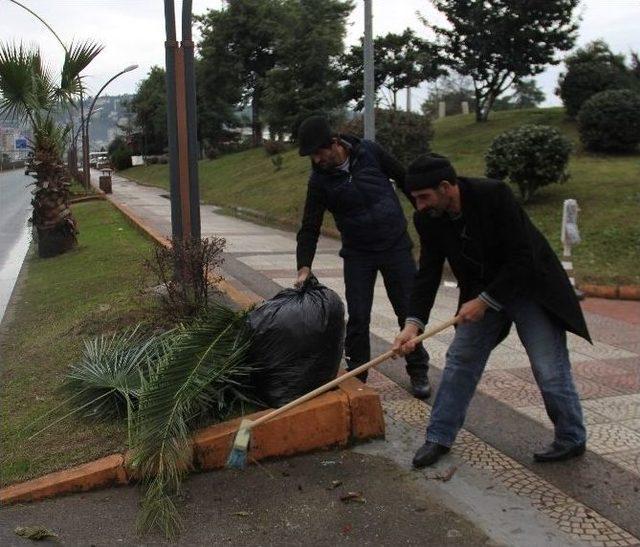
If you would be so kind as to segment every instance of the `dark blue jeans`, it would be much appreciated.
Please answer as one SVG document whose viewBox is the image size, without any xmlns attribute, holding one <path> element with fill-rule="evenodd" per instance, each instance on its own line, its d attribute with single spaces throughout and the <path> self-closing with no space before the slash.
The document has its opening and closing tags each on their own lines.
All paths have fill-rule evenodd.
<svg viewBox="0 0 640 547">
<path fill-rule="evenodd" d="M 556 323 L 540 305 L 530 299 L 521 299 L 508 308 L 507 313 L 488 310 L 481 321 L 458 326 L 453 340 L 448 350 L 441 383 L 433 406 L 430 423 L 427 428 L 427 440 L 450 447 L 463 424 L 467 409 L 491 352 L 498 342 L 501 334 L 513 322 L 529 357 L 534 376 L 543 398 L 546 410 L 554 426 L 556 443 L 565 446 L 571 446 L 585 442 L 586 436 L 580 401 L 573 382 L 564 329 Z"/>
<path fill-rule="evenodd" d="M 369 331 L 375 284 L 378 270 L 382 275 L 387 294 L 398 320 L 399 327 L 403 328 L 407 312 L 411 290 L 416 270 L 416 266 L 410 248 L 384 253 L 373 253 L 363 256 L 350 256 L 344 258 L 344 273 L 347 307 L 349 316 L 346 330 L 345 351 L 348 369 L 351 370 L 371 359 Z M 428 368 L 429 355 L 421 344 L 415 351 L 406 356 L 406 370 L 411 377 L 426 377 Z M 366 381 L 366 372 L 361 379 Z"/>
</svg>

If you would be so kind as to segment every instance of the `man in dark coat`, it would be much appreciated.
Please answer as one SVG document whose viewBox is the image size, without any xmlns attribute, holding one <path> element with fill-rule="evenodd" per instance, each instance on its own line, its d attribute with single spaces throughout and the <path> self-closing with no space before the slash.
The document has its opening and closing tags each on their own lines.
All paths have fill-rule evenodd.
<svg viewBox="0 0 640 547">
<path fill-rule="evenodd" d="M 566 330 L 591 341 L 583 315 L 570 282 L 553 250 L 516 201 L 507 185 L 500 181 L 458 177 L 447 159 L 436 155 L 425 155 L 414 161 L 408 169 L 405 185 L 416 201 L 417 210 L 413 219 L 421 241 L 420 265 L 415 280 L 406 325 L 394 342 L 394 350 L 401 355 L 413 349 L 412 339 L 426 327 L 441 279 L 443 264 L 446 258 L 459 284 L 459 319 L 454 338 L 447 353 L 445 366 L 427 430 L 426 442 L 416 453 L 413 463 L 416 468 L 431 465 L 448 452 L 464 422 L 466 412 L 491 351 L 508 333 L 513 322 L 526 350 L 548 414 L 554 425 L 555 437 L 551 447 L 534 454 L 535 461 L 544 462 L 564 460 L 584 454 L 586 437 L 580 402 L 572 378 L 566 340 Z"/>
<path fill-rule="evenodd" d="M 382 275 L 387 293 L 401 329 L 404 325 L 416 265 L 411 252 L 412 243 L 407 233 L 407 222 L 391 179 L 410 197 L 404 188 L 405 171 L 402 165 L 376 143 L 351 136 L 334 134 L 323 116 L 312 116 L 302 122 L 298 135 L 300 156 L 311 156 L 312 165 L 302 223 L 297 236 L 297 251 L 298 285 L 302 284 L 310 274 L 325 210 L 329 210 L 333 215 L 342 240 L 340 255 L 344 260 L 344 275 L 348 313 L 345 346 L 346 363 L 350 370 L 370 360 L 369 326 L 376 278 L 379 271 Z M 413 394 L 419 398 L 428 398 L 431 391 L 427 376 L 429 356 L 423 346 L 419 345 L 406 355 L 407 371 L 410 376 Z M 359 378 L 366 382 L 366 373 Z"/>
</svg>

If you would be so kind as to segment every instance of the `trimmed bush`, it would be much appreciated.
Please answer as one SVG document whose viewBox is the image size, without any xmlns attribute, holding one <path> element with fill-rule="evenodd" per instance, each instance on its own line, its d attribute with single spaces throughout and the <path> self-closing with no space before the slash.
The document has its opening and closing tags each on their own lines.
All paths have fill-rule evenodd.
<svg viewBox="0 0 640 547">
<path fill-rule="evenodd" d="M 434 134 L 430 118 L 427 116 L 411 112 L 376 109 L 375 113 L 376 135 L 376 141 L 400 162 L 406 166 L 418 156 L 429 151 L 430 147 L 430 142 Z M 360 116 L 348 122 L 340 128 L 340 132 L 362 137 L 364 133 L 364 118 Z"/>
<path fill-rule="evenodd" d="M 634 151 L 640 141 L 640 93 L 630 90 L 610 90 L 596 94 L 584 103 L 578 115 L 578 127 L 581 141 L 586 148 L 594 151 L 613 152 Z"/>
<path fill-rule="evenodd" d="M 522 198 L 526 203 L 539 187 L 555 183 L 561 183 L 568 179 L 566 169 L 572 148 L 570 140 L 553 127 L 538 125 L 526 125 L 504 132 L 496 137 L 485 155 L 487 177 L 504 180 L 517 185 Z"/>
<path fill-rule="evenodd" d="M 568 116 L 575 118 L 584 102 L 594 95 L 605 90 L 620 89 L 628 87 L 629 81 L 628 75 L 623 72 L 620 67 L 610 64 L 595 62 L 591 63 L 580 63 L 570 66 L 566 74 L 559 84 L 559 93 Z"/>
<path fill-rule="evenodd" d="M 128 148 L 117 148 L 110 153 L 110 160 L 112 167 L 116 170 L 121 170 L 126 169 L 132 166 L 131 154 L 131 150 Z"/>
</svg>

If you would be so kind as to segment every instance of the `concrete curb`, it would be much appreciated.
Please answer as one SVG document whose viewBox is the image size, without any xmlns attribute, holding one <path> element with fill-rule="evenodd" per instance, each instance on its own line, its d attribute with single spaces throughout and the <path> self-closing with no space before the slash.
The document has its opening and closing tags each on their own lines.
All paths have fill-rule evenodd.
<svg viewBox="0 0 640 547">
<path fill-rule="evenodd" d="M 103 194 L 96 194 L 94 195 L 81 196 L 79 197 L 73 198 L 68 202 L 72 205 L 89 201 L 93 201 L 97 200 L 102 201 L 106 200 L 106 196 Z"/>
<path fill-rule="evenodd" d="M 345 446 L 353 442 L 382 437 L 385 432 L 384 416 L 380 399 L 377 393 L 354 378 L 350 378 L 333 390 L 304 403 L 255 428 L 252 432 L 252 440 L 248 456 L 249 461 L 257 461 L 267 458 L 285 456 L 338 446 Z M 136 470 L 127 467 L 127 454 L 113 454 L 101 459 L 0 489 L 0 506 L 43 499 L 65 494 L 125 484 L 137 480 Z M 237 419 L 210 426 L 195 433 L 193 437 L 193 464 L 196 469 L 206 470 L 224 467 L 241 420 Z M 116 203 L 106 195 L 107 199 L 139 229 L 160 245 L 169 246 L 170 241 L 145 224 L 126 206 Z M 220 284 L 224 293 L 238 305 L 245 307 L 256 304 L 261 299 L 226 282 Z M 256 419 L 270 410 L 265 410 L 243 417 L 246 419 Z"/>
<path fill-rule="evenodd" d="M 640 285 L 613 285 L 613 286 L 593 284 L 579 284 L 578 288 L 588 296 L 600 298 L 624 300 L 632 300 L 636 301 L 640 300 Z"/>
<path fill-rule="evenodd" d="M 252 440 L 248 456 L 249 462 L 347 445 L 355 442 L 384 436 L 384 419 L 380 400 L 376 392 L 354 379 L 349 379 L 333 390 L 290 410 L 255 428 L 252 432 Z M 92 490 L 135 482 L 138 478 L 136 471 L 127 466 L 127 455 L 118 453 L 66 470 L 56 472 L 25 482 L 9 486 L 0 490 L 0 505 L 35 501 L 61 495 Z M 224 467 L 241 420 L 237 419 L 210 426 L 195 433 L 193 437 L 193 467 L 205 471 Z M 243 417 L 246 419 L 256 419 L 270 411 L 265 410 Z"/>
</svg>

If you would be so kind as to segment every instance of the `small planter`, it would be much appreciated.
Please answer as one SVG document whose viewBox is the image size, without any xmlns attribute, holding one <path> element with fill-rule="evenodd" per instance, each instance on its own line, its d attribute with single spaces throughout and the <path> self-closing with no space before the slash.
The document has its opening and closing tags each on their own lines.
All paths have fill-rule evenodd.
<svg viewBox="0 0 640 547">
<path fill-rule="evenodd" d="M 111 175 L 101 175 L 99 178 L 99 187 L 103 192 L 107 194 L 111 194 L 112 192 L 112 182 Z"/>
</svg>

